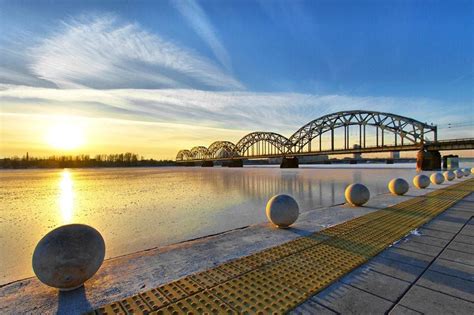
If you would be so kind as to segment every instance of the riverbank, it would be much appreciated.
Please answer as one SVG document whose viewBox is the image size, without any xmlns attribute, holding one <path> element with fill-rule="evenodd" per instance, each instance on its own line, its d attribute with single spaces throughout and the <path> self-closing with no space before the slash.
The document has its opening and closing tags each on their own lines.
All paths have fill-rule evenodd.
<svg viewBox="0 0 474 315">
<path fill-rule="evenodd" d="M 0 288 L 0 311 L 7 313 L 23 313 L 27 312 L 46 313 L 82 313 L 106 304 L 158 286 L 190 274 L 208 269 L 226 261 L 258 252 L 267 248 L 287 242 L 301 236 L 308 235 L 325 228 L 401 202 L 440 188 L 446 187 L 464 180 L 464 179 L 422 190 L 411 189 L 406 196 L 398 197 L 387 194 L 374 196 L 366 206 L 358 208 L 340 205 L 304 212 L 293 227 L 287 230 L 276 229 L 268 224 L 259 224 L 192 241 L 161 247 L 107 260 L 96 275 L 86 283 L 84 289 L 71 292 L 58 292 L 41 284 L 37 279 L 31 278 L 11 283 Z"/>
</svg>

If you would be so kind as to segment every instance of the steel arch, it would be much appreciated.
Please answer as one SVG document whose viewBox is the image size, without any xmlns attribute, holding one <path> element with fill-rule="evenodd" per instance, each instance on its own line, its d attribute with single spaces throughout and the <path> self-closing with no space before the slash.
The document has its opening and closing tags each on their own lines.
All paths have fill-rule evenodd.
<svg viewBox="0 0 474 315">
<path fill-rule="evenodd" d="M 426 134 L 433 132 L 434 140 L 437 141 L 437 130 L 436 126 L 432 126 L 410 118 L 394 114 L 371 111 L 353 110 L 355 111 L 343 111 L 330 114 L 320 117 L 306 124 L 293 134 L 289 139 L 294 153 L 301 152 L 303 148 L 315 138 L 327 132 L 340 127 L 355 125 L 364 126 L 374 126 L 383 130 L 387 130 L 401 137 L 402 141 L 407 140 L 412 144 L 424 144 Z"/>
<path fill-rule="evenodd" d="M 208 148 L 209 156 L 212 158 L 226 158 L 238 156 L 238 153 L 236 149 L 236 145 L 233 143 L 229 141 L 214 141 Z"/>
<path fill-rule="evenodd" d="M 176 160 L 177 161 L 183 161 L 190 160 L 194 157 L 193 156 L 191 152 L 192 151 L 186 150 L 181 150 L 177 153 Z"/>
<path fill-rule="evenodd" d="M 208 149 L 204 146 L 196 146 L 191 149 L 191 152 L 193 159 L 198 160 L 202 160 L 210 157 Z"/>
<path fill-rule="evenodd" d="M 243 137 L 236 145 L 236 151 L 242 156 L 244 156 L 252 146 L 260 142 L 266 143 L 272 146 L 268 148 L 263 145 L 261 152 L 255 156 L 262 156 L 269 155 L 272 147 L 279 151 L 280 154 L 286 154 L 290 148 L 289 145 L 290 144 L 289 139 L 279 134 L 271 132 L 252 132 Z"/>
</svg>

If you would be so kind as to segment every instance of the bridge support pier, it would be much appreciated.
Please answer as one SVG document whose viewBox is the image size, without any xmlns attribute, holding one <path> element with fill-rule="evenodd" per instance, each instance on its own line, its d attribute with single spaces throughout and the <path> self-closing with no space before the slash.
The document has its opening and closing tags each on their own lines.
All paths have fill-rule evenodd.
<svg viewBox="0 0 474 315">
<path fill-rule="evenodd" d="M 440 152 L 437 150 L 433 151 L 431 151 L 433 156 L 433 169 L 436 170 L 441 170 L 442 168 L 442 160 Z"/>
<path fill-rule="evenodd" d="M 437 170 L 441 169 L 441 156 L 440 152 L 436 150 L 430 151 L 424 150 L 420 150 L 417 154 L 417 171 L 426 171 Z"/>
<path fill-rule="evenodd" d="M 184 162 L 180 164 L 183 166 L 190 167 L 195 166 L 195 163 L 193 162 Z"/>
<path fill-rule="evenodd" d="M 233 167 L 243 167 L 243 160 L 241 159 L 231 159 L 233 160 L 225 161 L 222 165 L 222 166 Z"/>
<path fill-rule="evenodd" d="M 213 167 L 214 165 L 213 161 L 203 161 L 201 165 L 201 167 Z"/>
<path fill-rule="evenodd" d="M 443 169 L 454 169 L 459 167 L 458 160 L 459 156 L 450 154 L 451 155 L 444 155 L 442 159 L 443 163 Z"/>
<path fill-rule="evenodd" d="M 298 158 L 296 157 L 283 157 L 280 167 L 281 168 L 298 168 L 299 166 Z"/>
</svg>

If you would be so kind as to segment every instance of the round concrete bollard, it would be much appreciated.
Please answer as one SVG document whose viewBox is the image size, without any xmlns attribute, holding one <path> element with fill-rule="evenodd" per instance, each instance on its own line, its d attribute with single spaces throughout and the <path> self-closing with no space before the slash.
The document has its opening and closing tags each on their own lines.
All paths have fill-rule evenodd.
<svg viewBox="0 0 474 315">
<path fill-rule="evenodd" d="M 367 187 L 362 184 L 358 183 L 357 183 L 347 186 L 345 190 L 345 198 L 348 203 L 354 206 L 361 206 L 367 202 L 370 198 L 370 193 Z"/>
<path fill-rule="evenodd" d="M 438 172 L 434 173 L 430 176 L 431 183 L 438 185 L 442 184 L 444 181 L 445 180 L 442 174 Z"/>
<path fill-rule="evenodd" d="M 454 180 L 456 176 L 453 171 L 445 171 L 443 174 L 444 178 L 449 181 L 450 181 Z"/>
<path fill-rule="evenodd" d="M 457 178 L 462 178 L 464 176 L 464 172 L 462 170 L 458 169 L 454 172 Z"/>
<path fill-rule="evenodd" d="M 471 170 L 467 168 L 464 168 L 463 170 L 464 176 L 468 177 L 469 175 L 470 177 L 471 171 Z"/>
<path fill-rule="evenodd" d="M 388 187 L 391 193 L 395 195 L 403 195 L 409 190 L 409 186 L 408 182 L 401 178 L 395 178 L 397 179 L 393 179 L 389 182 Z"/>
<path fill-rule="evenodd" d="M 299 215 L 299 207 L 297 203 L 293 197 L 283 194 L 279 194 L 281 195 L 276 195 L 269 200 L 266 206 L 266 213 L 268 220 L 275 225 L 280 228 L 286 228 L 292 224 L 296 221 Z"/>
<path fill-rule="evenodd" d="M 420 189 L 422 189 L 427 188 L 430 184 L 430 179 L 425 175 L 424 175 L 420 174 L 422 175 L 417 175 L 413 178 L 413 182 L 414 186 Z"/>
<path fill-rule="evenodd" d="M 33 254 L 32 263 L 34 272 L 40 281 L 49 286 L 57 288 L 62 291 L 68 291 L 80 287 L 97 272 L 103 262 L 105 254 L 105 243 L 100 233 L 92 227 L 81 224 L 71 224 L 62 226 L 53 230 L 47 234 L 40 240 L 35 249 Z"/>
</svg>

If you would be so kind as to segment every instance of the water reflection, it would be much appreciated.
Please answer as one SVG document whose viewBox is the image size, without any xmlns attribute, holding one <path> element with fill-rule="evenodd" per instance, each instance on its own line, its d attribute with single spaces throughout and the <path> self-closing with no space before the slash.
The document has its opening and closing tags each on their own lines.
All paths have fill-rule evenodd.
<svg viewBox="0 0 474 315">
<path fill-rule="evenodd" d="M 193 179 L 199 181 L 199 185 L 212 185 L 216 195 L 222 195 L 223 191 L 235 191 L 239 193 L 245 201 L 250 201 L 255 205 L 254 209 L 259 209 L 266 204 L 269 198 L 276 194 L 285 193 L 289 194 L 295 197 L 303 210 L 313 209 L 322 206 L 343 202 L 343 191 L 348 184 L 357 181 L 362 181 L 361 174 L 338 174 L 336 181 L 331 175 L 324 171 L 319 174 L 315 171 L 309 170 L 305 172 L 297 171 L 282 171 L 279 169 L 255 169 L 242 172 L 229 172 L 225 170 L 213 172 L 206 172 L 206 178 Z M 386 184 L 382 184 L 383 190 Z"/>
<path fill-rule="evenodd" d="M 74 197 L 73 182 L 71 174 L 69 170 L 65 170 L 61 173 L 60 190 L 59 200 L 60 210 L 60 215 L 62 219 L 62 224 L 68 224 L 72 222 L 73 215 L 74 211 Z"/>
</svg>

